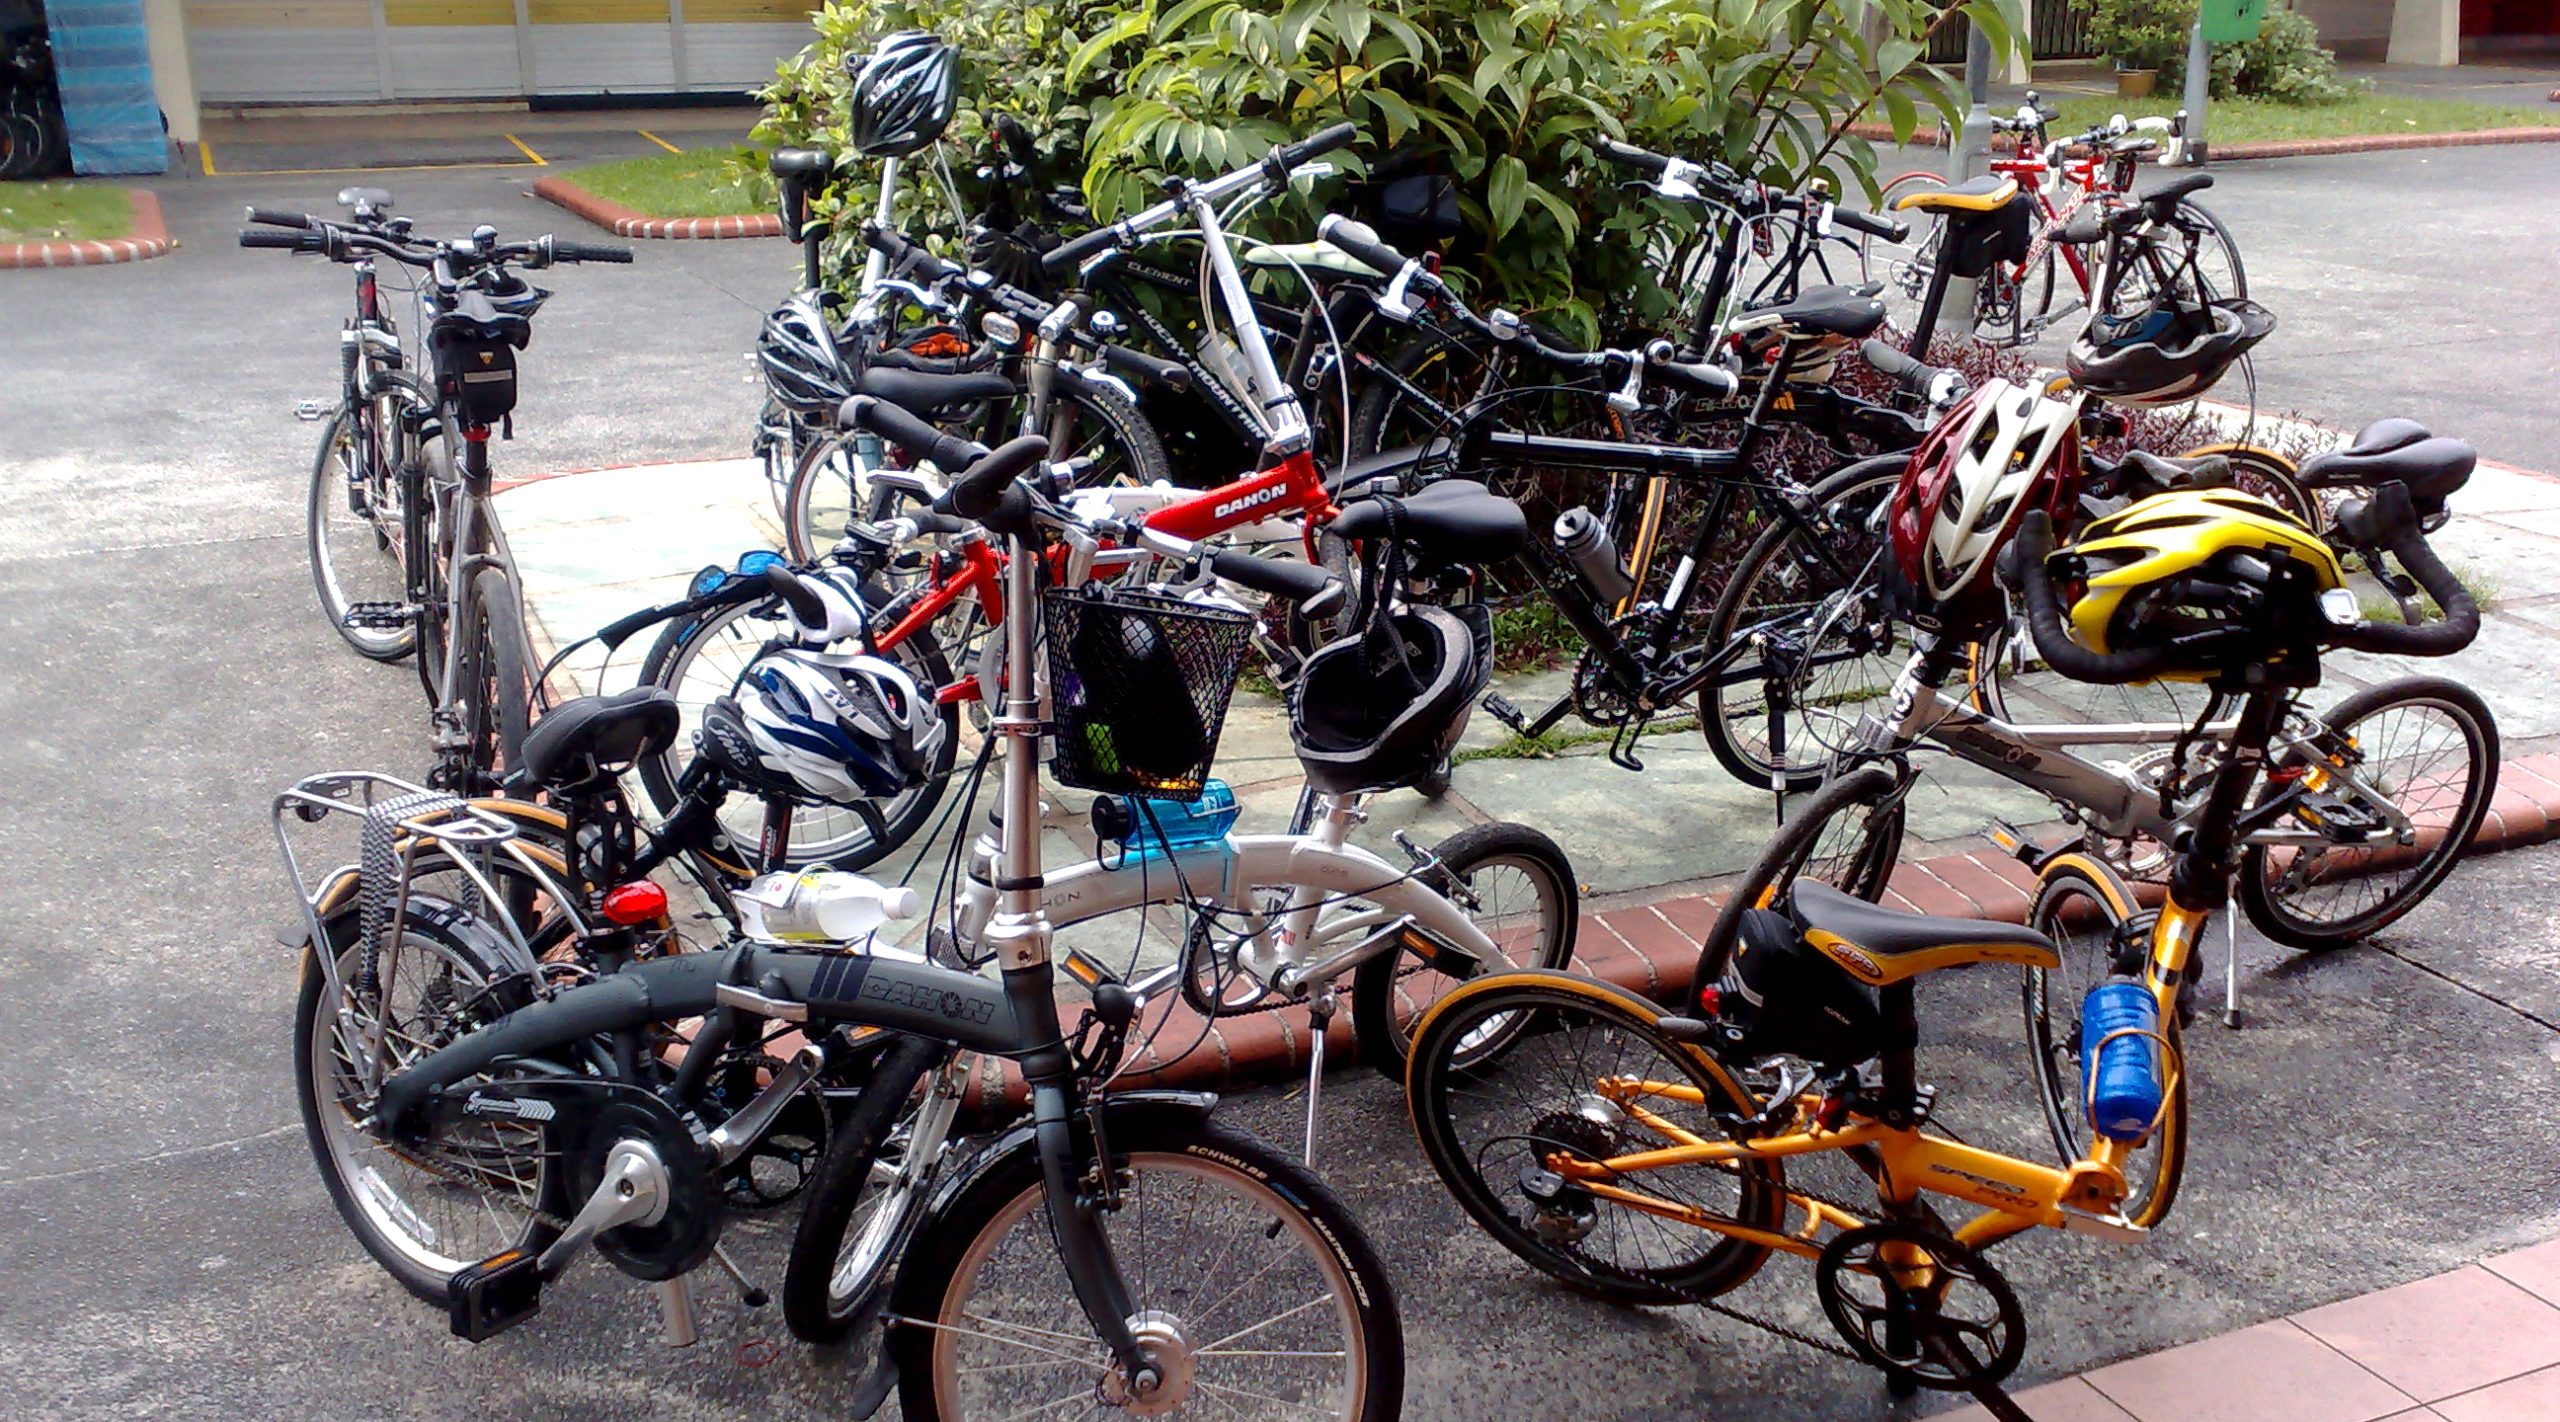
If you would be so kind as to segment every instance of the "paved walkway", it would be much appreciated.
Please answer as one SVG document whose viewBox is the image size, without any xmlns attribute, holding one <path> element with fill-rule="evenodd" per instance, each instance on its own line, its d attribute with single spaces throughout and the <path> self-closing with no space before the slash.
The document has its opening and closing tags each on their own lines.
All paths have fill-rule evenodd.
<svg viewBox="0 0 2560 1422">
<path fill-rule="evenodd" d="M 2560 1240 L 2553 1240 L 2456 1270 L 2097 1369 L 2019 1393 L 2013 1398 L 2038 1422 L 2484 1422 L 2553 1422 L 2560 1417 Z M 1991 1415 L 1976 1405 L 1945 1414 L 1944 1422 L 1975 1422 Z"/>
</svg>

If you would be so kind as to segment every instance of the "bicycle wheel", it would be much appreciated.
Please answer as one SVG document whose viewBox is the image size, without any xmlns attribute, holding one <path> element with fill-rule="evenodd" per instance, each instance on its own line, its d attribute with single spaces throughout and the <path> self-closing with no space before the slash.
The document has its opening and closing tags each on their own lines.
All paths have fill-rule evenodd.
<svg viewBox="0 0 2560 1422">
<path fill-rule="evenodd" d="M 1486 347 L 1459 333 L 1435 325 L 1423 328 L 1381 360 L 1354 364 L 1369 371 L 1354 402 L 1349 435 L 1350 455 L 1354 460 L 1387 449 L 1413 445 L 1450 432 L 1452 421 L 1474 400 L 1506 385 L 1511 364 L 1506 354 Z"/>
<path fill-rule="evenodd" d="M 1720 979 L 1728 966 L 1744 911 L 1778 904 L 1798 880 L 1812 879 L 1873 902 L 1881 899 L 1898 856 L 1907 814 L 1903 784 L 1893 772 L 1872 763 L 1830 780 L 1789 811 L 1779 832 L 1730 887 L 1703 943 L 1692 986 L 1705 987 Z"/>
<path fill-rule="evenodd" d="M 679 733 L 669 748 L 639 763 L 643 788 L 659 816 L 672 813 L 679 800 L 677 786 L 694 753 L 693 737 L 706 706 L 735 689 L 748 666 L 787 630 L 778 601 L 763 599 L 743 602 L 666 625 L 641 664 L 640 681 L 672 691 L 683 715 Z M 794 867 L 824 862 L 849 871 L 865 868 L 909 841 L 924 828 L 943 798 L 959 748 L 962 718 L 956 705 L 938 706 L 945 727 L 942 748 L 919 785 L 875 805 L 885 833 L 877 836 L 861 816 L 841 806 L 802 804 L 795 807 L 786 862 Z M 952 682 L 951 670 L 935 636 L 921 630 L 880 653 L 906 671 L 920 687 L 938 689 Z M 754 845 L 760 840 L 764 814 L 761 800 L 734 796 L 719 813 L 733 844 Z M 887 595 L 866 587 L 863 597 L 874 608 L 886 604 Z"/>
<path fill-rule="evenodd" d="M 1392 1279 L 1354 1218 L 1314 1173 L 1246 1133 L 1212 1123 L 1130 1111 L 1113 1120 L 1108 1142 L 1118 1186 L 1114 1208 L 1094 1210 L 1129 1290 L 1133 1323 L 1162 1364 L 1164 1383 L 1137 1400 L 1103 1345 L 1089 1337 L 1053 1236 L 1038 1153 L 1020 1150 L 994 1165 L 916 1238 L 897 1285 L 899 1325 L 890 1332 L 902 1413 L 909 1422 L 1022 1417 L 1052 1411 L 1125 1407 L 1146 1416 L 1330 1417 L 1350 1422 L 1388 1422 L 1401 1414 L 1405 1349 Z"/>
<path fill-rule="evenodd" d="M 1471 1219 L 1522 1260 L 1576 1289 L 1620 1303 L 1664 1306 L 1722 1293 L 1748 1279 L 1768 1256 L 1768 1249 L 1579 1189 L 1553 1170 L 1560 1157 L 1588 1165 L 1673 1144 L 1669 1127 L 1709 1141 L 1728 1139 L 1717 1114 L 1750 1116 L 1759 1108 L 1746 1089 L 1701 1052 L 1668 1039 L 1652 1026 L 1659 1010 L 1598 980 L 1558 973 L 1515 973 L 1480 979 L 1445 997 L 1419 1026 L 1407 1079 L 1408 1107 L 1425 1155 Z M 1775 1231 L 1785 1215 L 1784 1180 L 1776 1160 L 1751 1160 L 1729 1165 L 1696 1164 L 1611 1176 L 1608 1184 L 1756 1230 Z M 1526 1019 L 1535 1024 L 1498 1063 L 1474 1071 L 1454 1064 L 1480 1032 Z M 1604 1079 L 1620 1095 L 1602 1094 Z"/>
<path fill-rule="evenodd" d="M 306 948 L 295 1022 L 295 1079 L 306 1137 L 333 1205 L 363 1248 L 411 1294 L 441 1304 L 452 1273 L 509 1248 L 541 1249 L 558 1233 L 543 1217 L 559 1215 L 543 1128 L 512 1121 L 463 1121 L 441 1127 L 427 1140 L 394 1148 L 356 1126 L 368 1092 L 356 1064 L 368 1058 L 374 1024 L 382 1024 L 388 1074 L 494 1019 L 484 991 L 506 971 L 494 929 L 454 904 L 413 893 L 382 1002 L 331 1000 L 316 952 L 333 951 L 352 999 L 361 965 L 353 907 L 328 924 L 330 942 Z"/>
<path fill-rule="evenodd" d="M 1568 859 L 1547 835 L 1520 823 L 1492 823 L 1467 827 L 1432 848 L 1440 867 L 1424 879 L 1431 887 L 1460 906 L 1495 945 L 1498 957 L 1482 965 L 1485 972 L 1524 968 L 1563 969 L 1572 962 L 1579 917 L 1578 889 Z M 1401 1083 L 1410 1051 L 1410 1026 L 1458 982 L 1399 951 L 1370 958 L 1355 969 L 1352 990 L 1353 1023 L 1364 1061 Z M 1468 1070 L 1494 1060 L 1516 1040 L 1526 1018 L 1487 1023 L 1479 1035 L 1456 1049 L 1458 1067 Z"/>
<path fill-rule="evenodd" d="M 341 405 L 327 425 L 314 461 L 307 496 L 307 544 L 314 581 L 323 612 L 339 635 L 359 654 L 377 661 L 395 661 L 414 649 L 415 626 L 351 626 L 346 615 L 354 603 L 398 606 L 406 601 L 404 536 L 399 479 L 382 464 L 384 449 L 368 410 Z"/>
<path fill-rule="evenodd" d="M 1804 790 L 1818 783 L 1832 759 L 1849 746 L 1859 716 L 1884 705 L 1900 669 L 1895 620 L 1885 598 L 1881 514 L 1901 476 L 1904 458 L 1895 454 L 1858 462 L 1815 484 L 1797 521 L 1781 519 L 1754 541 L 1720 595 L 1705 630 L 1699 654 L 1708 655 L 1755 631 L 1770 639 L 1764 648 L 1746 652 L 1700 692 L 1700 724 L 1710 750 L 1729 773 L 1748 784 Z M 1783 756 L 1772 756 L 1772 689 L 1776 692 L 1775 733 L 1783 738 Z"/>
<path fill-rule="evenodd" d="M 1874 212 L 1907 223 L 1908 235 L 1901 243 L 1870 235 L 1860 238 L 1860 282 L 1884 282 L 1880 295 L 1887 303 L 1891 328 L 1906 334 L 1911 330 L 1935 270 L 1942 224 L 1920 212 L 1894 213 L 1893 202 L 1911 192 L 1947 187 L 1943 175 L 1916 169 L 1896 176 L 1882 186 Z"/>
<path fill-rule="evenodd" d="M 2133 889 L 2119 874 L 2088 855 L 2067 855 L 2047 864 L 2027 921 L 2055 943 L 2062 963 L 2056 969 L 2026 969 L 2021 985 L 2025 1022 L 2042 1108 L 2059 1157 L 2065 1164 L 2084 1158 L 2092 1134 L 2083 1093 L 2081 1012 L 2089 991 L 2117 973 L 2140 975 L 2150 944 L 2142 929 L 2153 920 L 2137 914 Z M 2161 1123 L 2123 1162 L 2128 1194 L 2119 1207 L 2126 1218 L 2145 1227 L 2156 1225 L 2172 1208 L 2182 1175 L 2188 1123 L 2187 1077 L 2182 1069 L 2173 1074 Z M 2172 1012 L 2160 1030 L 2173 1043 L 2180 1041 L 2178 1014 Z"/>
<path fill-rule="evenodd" d="M 899 1038 L 870 1072 L 853 1107 L 834 1125 L 827 1153 L 808 1192 L 793 1238 L 781 1292 L 785 1321 L 795 1336 L 818 1345 L 841 1341 L 853 1330 L 886 1273 L 901 1253 L 936 1179 L 927 1174 L 905 1175 L 893 1147 L 896 1134 L 913 1123 L 916 1112 L 915 1088 L 946 1055 L 940 1044 L 917 1038 Z"/>
<path fill-rule="evenodd" d="M 2209 299 L 2245 299 L 2248 294 L 2245 270 L 2236 241 L 2227 227 L 2204 206 L 2188 198 L 2181 198 L 2177 205 L 2177 213 L 2180 218 L 2205 230 L 2197 249 L 2197 276 Z"/>
<path fill-rule="evenodd" d="M 521 605 L 514 585 L 501 569 L 490 567 L 475 572 L 456 687 L 463 704 L 458 708 L 470 767 L 482 782 L 474 791 L 495 790 L 518 764 L 529 725 L 533 688 L 521 620 Z"/>
<path fill-rule="evenodd" d="M 2295 462 L 2276 452 L 2252 445 L 2236 443 L 2220 443 L 2195 447 L 2182 452 L 2182 458 L 2219 454 L 2230 462 L 2233 488 L 2265 499 L 2315 531 L 2325 530 L 2328 524 L 2327 508 L 2315 494 L 2300 483 Z"/>
<path fill-rule="evenodd" d="M 2328 809 L 2298 811 L 2279 827 L 2317 831 L 2339 821 L 2339 801 L 2349 816 L 2369 816 L 2385 807 L 2407 825 L 2404 836 L 2380 843 L 2321 847 L 2250 845 L 2240 859 L 2239 897 L 2251 923 L 2273 940 L 2298 949 L 2323 952 L 2366 937 L 2397 921 L 2442 883 L 2480 828 L 2497 784 L 2499 743 L 2495 720 L 2479 696 L 2461 683 L 2437 677 L 2413 677 L 2380 684 L 2349 696 L 2328 712 L 2308 754 L 2286 751 L 2273 769 L 2278 776 L 2303 766 L 2302 785 L 2327 800 Z"/>
</svg>

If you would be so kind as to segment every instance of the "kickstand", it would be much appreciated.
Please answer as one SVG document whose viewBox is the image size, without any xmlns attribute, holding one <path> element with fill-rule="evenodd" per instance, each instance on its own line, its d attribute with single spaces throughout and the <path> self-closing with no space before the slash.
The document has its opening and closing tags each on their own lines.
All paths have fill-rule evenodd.
<svg viewBox="0 0 2560 1422">
<path fill-rule="evenodd" d="M 1312 1169 L 1315 1163 L 1316 1130 L 1326 1051 L 1327 1030 L 1335 1008 L 1335 994 L 1329 985 L 1312 1000 L 1309 1025 L 1313 1034 L 1309 1060 L 1306 1120 L 1302 1163 Z"/>
<path fill-rule="evenodd" d="M 2239 907 L 2235 903 L 2226 906 L 2226 1005 L 2222 1020 L 2226 1029 L 2237 1030 L 2242 1026 L 2242 1014 L 2238 1005 L 2237 975 Z"/>
</svg>

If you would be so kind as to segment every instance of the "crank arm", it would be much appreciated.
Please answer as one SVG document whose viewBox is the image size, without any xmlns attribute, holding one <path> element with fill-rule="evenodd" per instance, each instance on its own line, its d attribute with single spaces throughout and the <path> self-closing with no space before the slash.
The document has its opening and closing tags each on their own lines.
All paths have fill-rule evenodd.
<svg viewBox="0 0 2560 1422">
<path fill-rule="evenodd" d="M 710 1133 L 710 1146 L 722 1164 L 731 1164 L 763 1137 L 784 1108 L 825 1069 L 825 1052 L 815 1043 L 805 1045 L 751 1101 Z"/>
</svg>

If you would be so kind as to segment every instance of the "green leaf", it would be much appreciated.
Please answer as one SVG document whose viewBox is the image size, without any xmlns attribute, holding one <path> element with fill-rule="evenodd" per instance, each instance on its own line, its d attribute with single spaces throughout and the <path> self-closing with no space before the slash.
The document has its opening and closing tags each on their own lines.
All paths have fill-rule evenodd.
<svg viewBox="0 0 2560 1422">
<path fill-rule="evenodd" d="M 1885 110 L 1896 144 L 1908 143 L 1917 129 L 1919 118 L 1916 106 L 1907 94 L 1896 88 L 1887 88 L 1880 96 L 1880 101 Z"/>
<path fill-rule="evenodd" d="M 1535 202 L 1555 219 L 1562 231 L 1562 243 L 1569 248 L 1577 241 L 1581 221 L 1571 206 L 1543 185 L 1532 184 L 1525 189 L 1529 200 Z"/>
<path fill-rule="evenodd" d="M 1085 70 L 1115 45 L 1135 39 L 1148 32 L 1147 13 L 1142 9 L 1133 9 L 1123 13 L 1075 50 L 1064 71 L 1065 83 L 1074 84 Z"/>
<path fill-rule="evenodd" d="M 1387 142 L 1392 146 L 1419 126 L 1419 119 L 1412 107 L 1392 91 L 1379 89 L 1364 92 L 1364 97 L 1384 117 Z"/>
<path fill-rule="evenodd" d="M 1154 33 L 1157 39 L 1165 40 L 1186 32 L 1186 28 L 1194 17 L 1214 6 L 1230 3 L 1230 0 L 1182 0 L 1167 11 L 1155 22 Z"/>
<path fill-rule="evenodd" d="M 1888 80 L 1897 75 L 1922 53 L 1923 46 L 1917 38 L 1896 35 L 1887 37 L 1878 47 L 1875 67 L 1878 78 Z"/>
<path fill-rule="evenodd" d="M 1529 181 L 1526 166 L 1518 156 L 1506 153 L 1495 159 L 1491 169 L 1486 201 L 1491 235 L 1498 238 L 1507 233 L 1518 223 L 1524 209 Z"/>
</svg>

